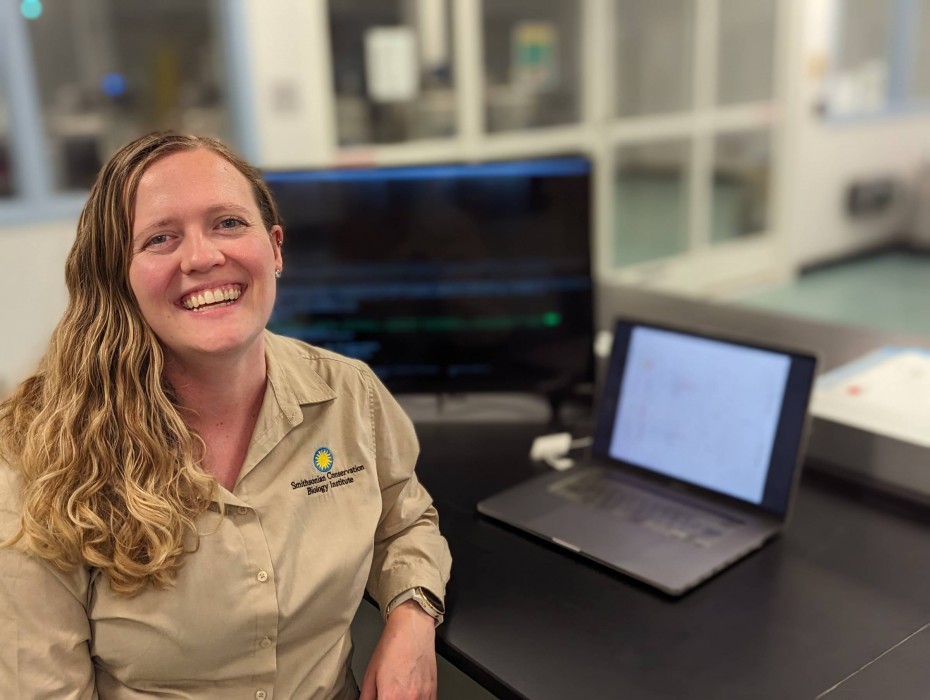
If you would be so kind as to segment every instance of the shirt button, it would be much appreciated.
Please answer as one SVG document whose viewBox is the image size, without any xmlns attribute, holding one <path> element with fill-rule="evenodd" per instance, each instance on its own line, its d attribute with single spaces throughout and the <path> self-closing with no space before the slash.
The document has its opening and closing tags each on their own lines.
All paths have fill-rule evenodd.
<svg viewBox="0 0 930 700">
<path fill-rule="evenodd" d="M 267 648 L 271 646 L 272 644 L 272 640 L 268 637 L 266 637 L 261 640 L 260 645 L 263 648 Z"/>
<path fill-rule="evenodd" d="M 258 572 L 257 576 L 257 580 L 260 582 L 266 582 L 268 579 L 268 574 L 266 571 L 262 570 Z"/>
<path fill-rule="evenodd" d="M 265 700 L 267 696 L 266 692 L 262 690 L 260 690 L 255 693 L 256 700 Z"/>
<path fill-rule="evenodd" d="M 241 515 L 245 515 L 249 512 L 248 508 L 243 506 L 239 506 L 237 509 L 238 514 Z"/>
</svg>

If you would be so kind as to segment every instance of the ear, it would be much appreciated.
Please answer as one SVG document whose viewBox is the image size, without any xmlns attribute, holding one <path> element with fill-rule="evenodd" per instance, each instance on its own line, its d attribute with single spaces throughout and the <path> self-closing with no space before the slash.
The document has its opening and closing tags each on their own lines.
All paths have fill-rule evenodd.
<svg viewBox="0 0 930 700">
<path fill-rule="evenodd" d="M 276 268 L 283 269 L 283 263 L 282 250 L 284 233 L 283 232 L 283 228 L 279 225 L 274 225 L 270 231 L 270 237 L 273 248 Z"/>
</svg>

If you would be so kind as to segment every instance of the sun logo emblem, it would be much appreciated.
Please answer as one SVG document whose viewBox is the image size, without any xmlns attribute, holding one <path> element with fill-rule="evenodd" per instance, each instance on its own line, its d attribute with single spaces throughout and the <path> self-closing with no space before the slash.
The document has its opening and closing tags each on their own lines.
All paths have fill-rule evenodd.
<svg viewBox="0 0 930 700">
<path fill-rule="evenodd" d="M 313 464 L 318 471 L 324 473 L 329 471 L 332 469 L 334 462 L 333 453 L 328 447 L 321 447 L 315 451 L 313 458 Z"/>
</svg>

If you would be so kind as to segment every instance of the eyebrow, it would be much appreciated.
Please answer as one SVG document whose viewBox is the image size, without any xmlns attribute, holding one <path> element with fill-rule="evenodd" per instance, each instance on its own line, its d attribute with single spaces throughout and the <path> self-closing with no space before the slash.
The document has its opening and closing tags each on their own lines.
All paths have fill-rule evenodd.
<svg viewBox="0 0 930 700">
<path fill-rule="evenodd" d="M 247 208 L 239 204 L 231 203 L 220 203 L 209 207 L 204 212 L 204 216 L 213 216 L 225 212 L 230 212 L 242 215 L 249 216 L 253 213 Z M 152 231 L 174 224 L 177 220 L 175 217 L 166 217 L 157 220 L 145 226 L 137 231 L 133 236 L 133 241 L 136 242 L 139 238 L 143 237 Z"/>
</svg>

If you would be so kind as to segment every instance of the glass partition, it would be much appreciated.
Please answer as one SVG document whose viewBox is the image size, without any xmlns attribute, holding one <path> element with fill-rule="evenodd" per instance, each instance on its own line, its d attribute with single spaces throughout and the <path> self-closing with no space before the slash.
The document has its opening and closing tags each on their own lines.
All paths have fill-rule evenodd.
<svg viewBox="0 0 930 700">
<path fill-rule="evenodd" d="M 890 102 L 890 87 L 891 60 L 894 38 L 895 0 L 847 0 L 838 3 L 838 38 L 834 60 L 835 67 L 831 80 L 829 101 L 831 114 L 846 115 L 887 110 Z"/>
<path fill-rule="evenodd" d="M 580 120 L 581 70 L 581 3 L 561 0 L 487 0 L 483 5 L 483 24 L 486 128 L 490 133 L 575 123 Z"/>
<path fill-rule="evenodd" d="M 916 0 L 916 20 L 913 27 L 915 37 L 914 42 L 915 49 L 911 57 L 910 75 L 907 88 L 907 99 L 925 105 L 930 104 L 930 0 Z"/>
<path fill-rule="evenodd" d="M 693 68 L 695 49 L 695 3 L 691 0 L 618 0 L 616 7 L 616 21 L 617 37 L 614 43 L 614 58 L 616 74 L 616 115 L 623 117 L 641 116 L 690 110 L 693 102 Z"/>
<path fill-rule="evenodd" d="M 451 0 L 329 0 L 329 18 L 333 60 L 333 83 L 336 102 L 336 119 L 339 145 L 386 144 L 422 139 L 453 137 L 456 130 L 456 97 L 454 87 L 454 50 L 451 26 Z"/>
<path fill-rule="evenodd" d="M 772 99 L 774 90 L 775 56 L 775 44 L 777 24 L 777 0 L 720 0 L 717 57 L 717 103 L 723 105 Z"/>
<path fill-rule="evenodd" d="M 45 3 L 41 16 L 27 23 L 48 148 L 48 156 L 57 190 L 88 189 L 104 159 L 127 141 L 150 131 L 170 128 L 216 136 L 230 142 L 231 130 L 223 77 L 224 62 L 217 34 L 216 2 L 207 0 L 75 0 L 71 2 Z"/>
<path fill-rule="evenodd" d="M 690 142 L 686 139 L 665 142 L 623 146 L 616 149 L 614 187 L 614 265 L 618 267 L 676 255 L 688 251 L 688 217 L 689 213 L 688 174 L 690 167 Z"/>
<path fill-rule="evenodd" d="M 715 140 L 713 154 L 713 181 L 711 225 L 710 237 L 712 242 L 720 242 L 757 235 L 767 231 L 770 225 L 770 186 L 772 166 L 771 148 L 772 134 L 769 130 L 761 131 L 728 133 L 718 135 Z"/>
</svg>

